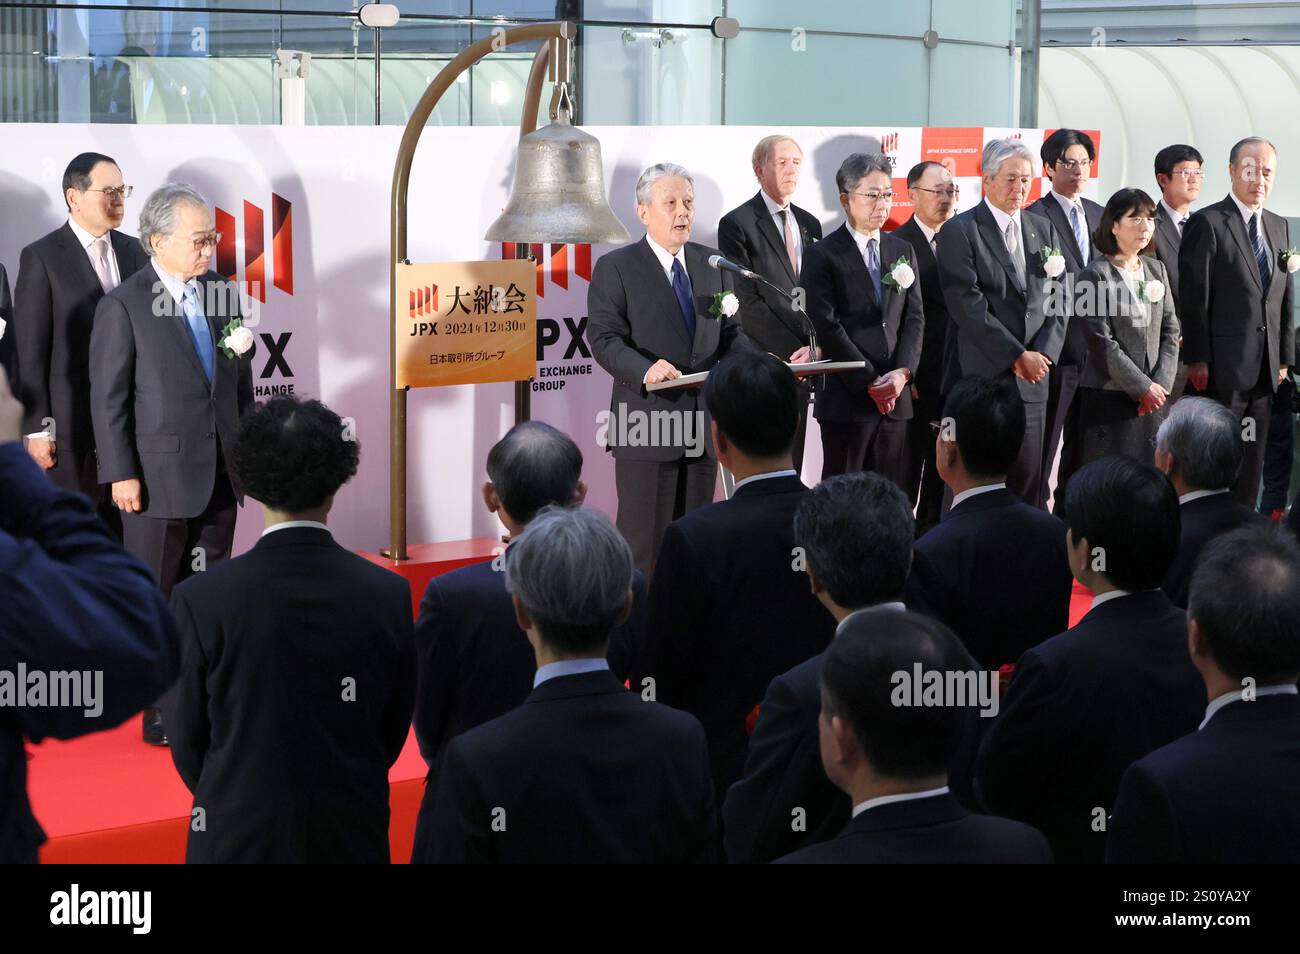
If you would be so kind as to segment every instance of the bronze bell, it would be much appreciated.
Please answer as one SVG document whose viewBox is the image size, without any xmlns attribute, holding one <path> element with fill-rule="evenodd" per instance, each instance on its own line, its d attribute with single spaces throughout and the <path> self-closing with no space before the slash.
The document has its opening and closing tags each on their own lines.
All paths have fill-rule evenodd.
<svg viewBox="0 0 1300 954">
<path fill-rule="evenodd" d="M 493 242 L 579 244 L 621 244 L 630 240 L 628 231 L 610 208 L 605 193 L 599 140 L 571 125 L 564 99 L 553 123 L 520 138 L 512 191 L 504 211 L 485 232 L 484 239 Z"/>
</svg>

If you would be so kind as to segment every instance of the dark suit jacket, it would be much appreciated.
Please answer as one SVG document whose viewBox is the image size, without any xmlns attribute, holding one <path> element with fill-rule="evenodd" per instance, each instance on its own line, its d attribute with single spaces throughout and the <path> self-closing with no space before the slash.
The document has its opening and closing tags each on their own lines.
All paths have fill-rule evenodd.
<svg viewBox="0 0 1300 954">
<path fill-rule="evenodd" d="M 1188 602 L 1191 579 L 1201 552 L 1207 543 L 1220 535 L 1246 525 L 1265 525 L 1268 521 L 1267 517 L 1237 502 L 1230 493 L 1222 493 L 1190 501 L 1180 506 L 1181 530 L 1178 549 L 1161 588 L 1175 605 L 1185 609 Z"/>
<path fill-rule="evenodd" d="M 763 698 L 746 757 L 744 776 L 729 787 L 723 808 L 723 831 L 727 860 L 732 863 L 766 863 L 808 845 L 829 840 L 851 820 L 851 799 L 827 778 L 820 757 L 818 718 L 821 708 L 820 675 L 825 653 L 820 653 L 774 679 Z M 954 798 L 973 805 L 973 762 L 983 728 L 978 710 L 971 708 L 962 739 L 949 764 L 949 776 Z M 802 809 L 802 830 L 795 830 L 795 809 Z"/>
<path fill-rule="evenodd" d="M 713 456 L 707 411 L 698 389 L 685 388 L 648 392 L 642 382 L 648 369 L 661 357 L 674 365 L 683 375 L 708 370 L 733 347 L 750 347 L 737 316 L 716 318 L 708 311 L 715 294 L 732 290 L 731 273 L 710 268 L 706 261 L 715 250 L 689 241 L 685 246 L 686 267 L 694 298 L 696 321 L 695 341 L 689 341 L 681 311 L 670 282 L 645 238 L 602 255 L 597 261 L 588 291 L 589 339 L 596 362 L 614 377 L 610 414 L 618 419 L 628 412 L 702 414 L 706 453 Z M 675 461 L 685 455 L 684 447 L 615 446 L 617 428 L 609 427 L 609 448 L 617 459 Z"/>
<path fill-rule="evenodd" d="M 1182 360 L 1186 363 L 1209 362 L 1211 391 L 1247 391 L 1255 386 L 1263 363 L 1269 368 L 1272 390 L 1276 390 L 1279 365 L 1293 366 L 1295 355 L 1293 284 L 1279 257 L 1290 245 L 1288 224 L 1284 218 L 1264 209 L 1261 220 L 1272 260 L 1269 288 L 1264 289 L 1242 214 L 1230 196 L 1193 214 L 1185 227 L 1179 256 L 1180 316 L 1184 338 Z"/>
<path fill-rule="evenodd" d="M 21 400 L 21 388 L 17 372 L 17 352 L 14 344 L 15 338 L 13 321 L 14 313 L 8 276 L 4 266 L 0 263 L 0 322 L 4 323 L 0 331 L 0 365 L 8 375 L 10 390 Z"/>
<path fill-rule="evenodd" d="M 0 863 L 34 863 L 45 835 L 32 815 L 25 788 L 27 766 L 24 739 L 37 742 L 47 737 L 67 739 L 115 727 L 158 697 L 175 678 L 181 659 L 175 624 L 147 568 L 118 545 L 85 498 L 52 485 L 18 442 L 0 443 L 0 670 L 15 673 L 20 662 L 30 671 L 102 673 L 97 702 L 83 696 L 84 705 L 0 706 Z"/>
<path fill-rule="evenodd" d="M 866 421 L 880 415 L 867 390 L 878 376 L 898 368 L 907 368 L 914 376 L 921 356 L 925 322 L 920 282 L 915 280 L 905 292 L 883 281 L 897 260 L 904 257 L 917 274 L 916 254 L 908 243 L 889 233 L 880 232 L 880 249 L 883 301 L 878 299 L 864 260 L 846 223 L 804 253 L 801 280 L 807 292 L 808 312 L 814 324 L 824 357 L 836 361 L 866 361 L 866 370 L 830 374 L 816 396 L 815 415 L 821 421 Z M 912 417 L 911 387 L 904 387 L 889 418 L 906 421 Z"/>
<path fill-rule="evenodd" d="M 24 411 L 24 433 L 44 431 L 43 418 L 54 418 L 58 462 L 48 475 L 61 486 L 99 498 L 99 486 L 81 478 L 87 472 L 86 457 L 94 452 L 95 444 L 91 410 L 90 341 L 96 309 L 104 294 L 101 283 L 69 223 L 22 249 L 15 300 L 16 345 L 18 349 Z M 115 230 L 109 233 L 122 283 L 149 263 L 139 240 Z"/>
<path fill-rule="evenodd" d="M 446 751 L 436 791 L 427 788 L 417 829 L 413 863 L 665 863 L 716 861 L 716 820 L 704 733 L 695 718 L 627 691 L 610 673 L 604 671 L 551 678 L 533 690 L 523 705 L 454 739 Z"/>
<path fill-rule="evenodd" d="M 788 291 L 801 283 L 792 268 L 786 248 L 784 236 L 766 205 L 760 192 L 745 203 L 723 216 L 718 225 L 718 246 L 724 256 Z M 739 318 L 747 336 L 758 347 L 784 359 L 809 342 L 803 318 L 793 310 L 789 298 L 762 284 L 740 276 L 735 276 L 735 290 L 740 303 Z M 822 225 L 812 213 L 790 204 L 801 238 L 804 256 L 822 236 Z"/>
<path fill-rule="evenodd" d="M 1067 215 L 1060 203 L 1049 192 L 1024 209 L 1028 212 L 1046 218 L 1053 225 L 1060 240 L 1059 248 L 1065 257 L 1067 275 L 1075 275 L 1091 264 L 1103 258 L 1096 247 L 1095 235 L 1100 226 L 1103 206 L 1085 197 L 1080 197 L 1086 220 L 1085 226 L 1089 239 L 1089 254 L 1085 261 L 1077 243 Z M 1080 321 L 1071 315 L 1058 364 L 1083 366 L 1087 355 L 1085 332 Z"/>
<path fill-rule="evenodd" d="M 422 755 L 430 766 L 429 780 L 436 778 L 436 761 L 451 739 L 522 704 L 531 691 L 536 668 L 534 650 L 516 621 L 511 598 L 505 588 L 504 575 L 491 561 L 467 566 L 430 580 L 421 604 L 415 630 L 419 678 L 413 722 Z M 611 637 L 608 659 L 617 679 L 622 680 L 628 676 L 631 654 L 640 641 L 646 610 L 646 587 L 643 575 L 634 570 L 634 601 L 632 615 Z"/>
<path fill-rule="evenodd" d="M 922 296 L 924 316 L 923 344 L 914 380 L 919 394 L 936 396 L 941 393 L 944 379 L 944 363 L 949 322 L 946 300 L 943 293 L 939 275 L 937 257 L 913 216 L 891 234 L 907 242 L 913 248 Z M 942 234 L 941 230 L 936 235 L 936 245 Z"/>
<path fill-rule="evenodd" d="M 91 343 L 91 401 L 101 484 L 134 478 L 142 479 L 144 515 L 159 518 L 190 518 L 204 512 L 213 492 L 219 452 L 228 460 L 240 416 L 252 402 L 251 351 L 239 358 L 227 358 L 218 346 L 224 326 L 239 313 L 236 287 L 211 271 L 203 277 L 205 307 L 214 342 L 215 366 L 213 382 L 207 381 L 184 315 L 151 266 L 137 272 L 102 299 L 96 311 Z M 161 301 L 165 314 L 154 315 L 155 301 Z M 224 307 L 209 307 L 219 300 Z"/>
<path fill-rule="evenodd" d="M 952 628 L 981 666 L 992 668 L 1015 661 L 1026 650 L 1067 627 L 1069 603 L 1073 582 L 1066 553 L 1066 526 L 1057 518 L 1024 503 L 1005 488 L 970 497 L 943 515 L 940 522 L 917 541 L 913 571 L 936 616 Z"/>
<path fill-rule="evenodd" d="M 833 840 L 808 847 L 777 860 L 781 864 L 1052 864 L 1052 853 L 1043 835 L 1026 825 L 1011 820 L 968 813 L 950 793 L 926 798 L 885 804 L 869 809 L 853 819 Z"/>
<path fill-rule="evenodd" d="M 1181 315 L 1181 308 L 1179 304 L 1179 259 L 1182 237 L 1175 222 L 1166 211 L 1163 204 L 1157 199 L 1156 204 L 1154 249 L 1149 248 L 1145 254 L 1154 254 L 1165 267 L 1168 279 L 1167 288 L 1171 292 L 1176 313 Z"/>
<path fill-rule="evenodd" d="M 389 772 L 408 736 L 416 681 L 409 587 L 402 577 L 351 554 L 322 529 L 306 527 L 278 530 L 262 538 L 249 552 L 191 577 L 173 590 L 172 604 L 184 643 L 182 675 L 164 715 L 173 761 L 206 816 L 206 831 L 190 830 L 186 862 L 389 862 Z"/>
<path fill-rule="evenodd" d="M 646 641 L 637 661 L 638 686 L 645 677 L 654 678 L 657 701 L 694 714 L 705 725 L 719 801 L 743 770 L 747 737 L 745 721 L 773 678 L 825 648 L 834 632 L 834 622 L 810 590 L 809 583 L 794 554 L 793 513 L 809 491 L 796 476 L 757 480 L 738 489 L 733 497 L 695 510 L 668 526 L 650 587 Z"/>
<path fill-rule="evenodd" d="M 1271 695 L 1233 702 L 1216 712 L 1206 725 L 1134 762 L 1121 781 L 1106 845 L 1107 863 L 1241 864 L 1300 864 L 1300 699 L 1295 695 Z"/>
<path fill-rule="evenodd" d="M 1058 863 L 1101 862 L 1106 834 L 1100 813 L 1110 813 L 1123 772 L 1134 760 L 1195 729 L 1204 713 L 1205 687 L 1187 653 L 1186 616 L 1160 592 L 1143 592 L 1117 598 L 1092 609 L 1075 627 L 1026 652 L 1019 662 L 1000 713 L 982 743 L 976 767 L 976 791 L 991 812 L 1028 823 L 1046 834 Z"/>
<path fill-rule="evenodd" d="M 1045 247 L 1061 248 L 1061 239 L 1051 222 L 1029 211 L 1020 212 L 1028 288 L 1020 287 L 1010 254 L 992 213 L 982 200 L 975 208 L 955 216 L 943 227 L 938 256 L 939 273 L 950 316 L 949 347 L 955 357 L 948 365 L 948 386 L 967 373 L 992 378 L 1011 374 L 1025 402 L 1045 402 L 1048 398 L 1049 376 L 1032 385 L 1014 376 L 1011 367 L 1026 349 L 1040 352 L 1057 362 L 1066 338 L 1068 299 L 1044 273 L 1042 251 Z"/>
</svg>

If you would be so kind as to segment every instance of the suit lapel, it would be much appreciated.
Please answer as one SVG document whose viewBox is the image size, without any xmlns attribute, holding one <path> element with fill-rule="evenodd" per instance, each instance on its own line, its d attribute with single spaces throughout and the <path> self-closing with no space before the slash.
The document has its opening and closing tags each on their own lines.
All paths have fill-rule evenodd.
<svg viewBox="0 0 1300 954">
<path fill-rule="evenodd" d="M 81 245 L 70 225 L 66 223 L 59 231 L 59 239 L 64 248 L 70 267 L 75 274 L 77 280 L 88 289 L 93 289 L 95 302 L 104 294 L 102 285 L 85 249 Z M 119 275 L 121 270 L 119 261 Z"/>
<path fill-rule="evenodd" d="M 1178 231 L 1177 224 L 1173 222 L 1164 208 L 1163 204 L 1158 203 L 1156 217 L 1158 240 L 1167 254 L 1176 262 L 1181 242 L 1181 237 Z"/>
<path fill-rule="evenodd" d="M 649 247 L 648 237 L 642 239 L 639 244 L 642 251 L 643 268 L 646 272 L 646 279 L 651 292 L 659 301 L 659 309 L 686 347 L 693 349 L 693 343 L 687 334 L 681 309 L 670 281 L 654 251 Z"/>
<path fill-rule="evenodd" d="M 979 230 L 988 251 L 1002 266 L 1007 274 L 1011 287 L 1023 296 L 1025 291 L 1020 285 L 1014 264 L 1006 247 L 1005 240 L 992 214 L 982 202 L 976 206 L 975 215 Z M 1026 251 L 1026 278 L 1028 273 L 1029 259 Z M 1022 218 L 1022 235 L 1024 218 Z"/>
<path fill-rule="evenodd" d="M 1262 224 L 1270 251 L 1271 271 L 1270 290 L 1280 281 L 1285 281 L 1287 277 L 1285 269 L 1280 263 L 1280 255 L 1286 248 L 1286 242 L 1280 219 L 1266 211 L 1261 214 Z"/>
<path fill-rule="evenodd" d="M 1229 230 L 1240 248 L 1248 263 L 1247 268 L 1259 288 L 1263 292 L 1263 285 L 1253 247 L 1250 242 L 1240 211 L 1230 196 L 1224 200 L 1222 214 L 1226 217 Z"/>
<path fill-rule="evenodd" d="M 1022 212 L 1021 217 L 1021 231 L 1024 246 L 1026 275 L 1026 288 L 1035 265 L 1041 257 L 1041 252 L 1044 247 L 1045 238 L 1031 218 Z"/>
<path fill-rule="evenodd" d="M 751 204 L 754 210 L 757 228 L 760 234 L 764 236 L 771 245 L 783 267 L 792 284 L 796 282 L 796 276 L 790 261 L 783 234 L 778 229 L 774 216 L 769 212 L 761 192 L 754 197 Z"/>
<path fill-rule="evenodd" d="M 187 356 L 195 373 L 208 384 L 209 390 L 213 388 L 217 374 L 215 359 L 213 381 L 208 382 L 191 334 L 187 317 L 184 312 L 183 302 L 176 301 L 151 266 L 147 278 L 152 279 L 145 285 L 151 299 L 155 288 L 161 288 L 161 294 L 166 295 L 171 309 L 165 322 L 172 330 L 181 349 Z M 206 317 L 206 283 L 201 280 L 200 285 L 201 305 L 203 303 Z M 211 330 L 212 320 L 209 316 L 207 323 Z M 214 347 L 214 353 L 218 350 Z"/>
<path fill-rule="evenodd" d="M 1044 214 L 1056 227 L 1061 236 L 1062 250 L 1070 262 L 1070 271 L 1079 271 L 1084 265 L 1082 252 L 1078 245 L 1067 214 L 1056 199 L 1048 192 L 1037 205 L 1041 207 Z"/>
<path fill-rule="evenodd" d="M 721 316 L 715 317 L 708 310 L 709 304 L 702 304 L 705 299 L 711 299 L 713 293 L 707 290 L 713 285 L 707 272 L 713 271 L 707 263 L 707 260 L 698 246 L 688 243 L 684 248 L 688 278 L 691 284 L 692 300 L 695 310 L 695 341 L 691 342 L 693 356 L 701 334 L 705 331 L 705 322 L 721 322 Z"/>
<path fill-rule="evenodd" d="M 836 252 L 839 256 L 849 280 L 860 294 L 879 312 L 880 301 L 877 295 L 863 255 L 849 227 L 846 223 L 830 237 L 840 236 L 836 241 Z M 883 240 L 880 245 L 882 281 L 885 271 Z M 856 289 L 850 288 L 851 296 Z"/>
</svg>

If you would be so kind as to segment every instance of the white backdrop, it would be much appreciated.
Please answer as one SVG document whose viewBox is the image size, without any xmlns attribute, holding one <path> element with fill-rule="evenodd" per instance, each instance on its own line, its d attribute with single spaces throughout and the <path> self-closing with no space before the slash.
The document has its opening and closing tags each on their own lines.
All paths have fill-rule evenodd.
<svg viewBox="0 0 1300 954">
<path fill-rule="evenodd" d="M 338 496 L 330 521 L 341 544 L 374 550 L 388 543 L 388 230 L 392 164 L 402 130 L 396 127 L 76 126 L 6 124 L 0 128 L 5 159 L 0 174 L 0 257 L 14 282 L 22 246 L 59 225 L 67 216 L 60 194 L 61 173 L 72 156 L 88 149 L 113 156 L 134 188 L 122 229 L 135 234 L 139 210 L 147 193 L 167 181 L 190 182 L 236 223 L 235 260 L 244 279 L 249 226 L 261 212 L 266 289 L 256 333 L 269 336 L 282 360 L 259 339 L 253 374 L 259 398 L 290 386 L 296 395 L 319 398 L 356 423 L 362 454 L 359 474 Z M 513 421 L 513 385 L 499 384 L 412 391 L 409 397 L 409 541 L 416 544 L 498 534 L 500 525 L 478 502 L 487 450 Z M 451 261 L 501 257 L 501 248 L 480 238 L 506 201 L 511 183 L 517 130 L 501 126 L 426 129 L 412 172 L 408 253 L 411 261 Z M 583 450 L 590 504 L 614 513 L 613 462 L 596 443 L 597 412 L 608 407 L 610 379 L 591 359 L 584 335 L 587 281 L 577 273 L 579 249 L 547 249 L 538 312 L 541 348 L 538 381 L 564 381 L 563 389 L 533 393 L 533 415 L 568 432 Z M 675 161 L 694 171 L 697 202 L 693 240 L 713 244 L 718 218 L 757 191 L 748 163 L 753 144 L 772 128 L 692 127 L 590 127 L 602 144 L 606 184 L 613 208 L 636 240 L 643 234 L 635 215 L 633 187 L 640 170 L 656 161 Z M 962 210 L 980 199 L 973 161 L 984 139 L 1018 132 L 1036 156 L 1043 130 L 802 127 L 790 130 L 805 148 L 805 169 L 795 202 L 819 216 L 828 232 L 841 222 L 833 171 L 851 151 L 886 151 L 896 156 L 896 219 L 908 216 L 901 179 L 920 158 L 956 157 Z M 292 254 L 273 253 L 273 194 L 291 205 Z M 261 529 L 261 512 L 252 504 L 240 514 L 235 552 L 248 549 Z M 821 467 L 814 429 L 804 473 L 814 481 Z M 589 373 L 550 378 L 545 371 L 582 365 Z M 275 285 L 292 257 L 292 293 Z M 555 251 L 567 260 L 567 269 L 550 265 Z"/>
</svg>

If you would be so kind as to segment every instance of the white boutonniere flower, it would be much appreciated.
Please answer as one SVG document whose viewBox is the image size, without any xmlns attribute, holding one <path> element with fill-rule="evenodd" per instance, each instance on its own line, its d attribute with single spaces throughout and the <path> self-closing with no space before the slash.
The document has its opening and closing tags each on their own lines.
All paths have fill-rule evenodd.
<svg viewBox="0 0 1300 954">
<path fill-rule="evenodd" d="M 1163 298 L 1165 294 L 1165 287 L 1163 283 L 1157 280 L 1148 281 L 1138 281 L 1138 296 L 1141 301 L 1153 304 L 1159 303 Z"/>
<path fill-rule="evenodd" d="M 1044 272 L 1048 278 L 1055 278 L 1061 275 L 1065 270 L 1066 265 L 1064 257 L 1058 248 L 1044 247 L 1040 251 Z"/>
<path fill-rule="evenodd" d="M 739 309 L 739 300 L 733 292 L 720 292 L 715 294 L 708 310 L 716 318 L 735 316 Z"/>
<path fill-rule="evenodd" d="M 247 328 L 243 326 L 239 318 L 231 320 L 223 329 L 220 344 L 221 349 L 224 355 L 229 358 L 237 358 L 242 356 L 250 350 L 254 343 L 253 333 Z"/>
<path fill-rule="evenodd" d="M 888 274 L 882 279 L 882 283 L 894 287 L 897 292 L 901 294 L 911 287 L 915 280 L 915 274 L 905 256 L 897 259 L 890 267 Z"/>
<path fill-rule="evenodd" d="M 1287 249 L 1281 253 L 1280 257 L 1282 266 L 1289 275 L 1300 269 L 1300 251 L 1293 247 Z"/>
</svg>

